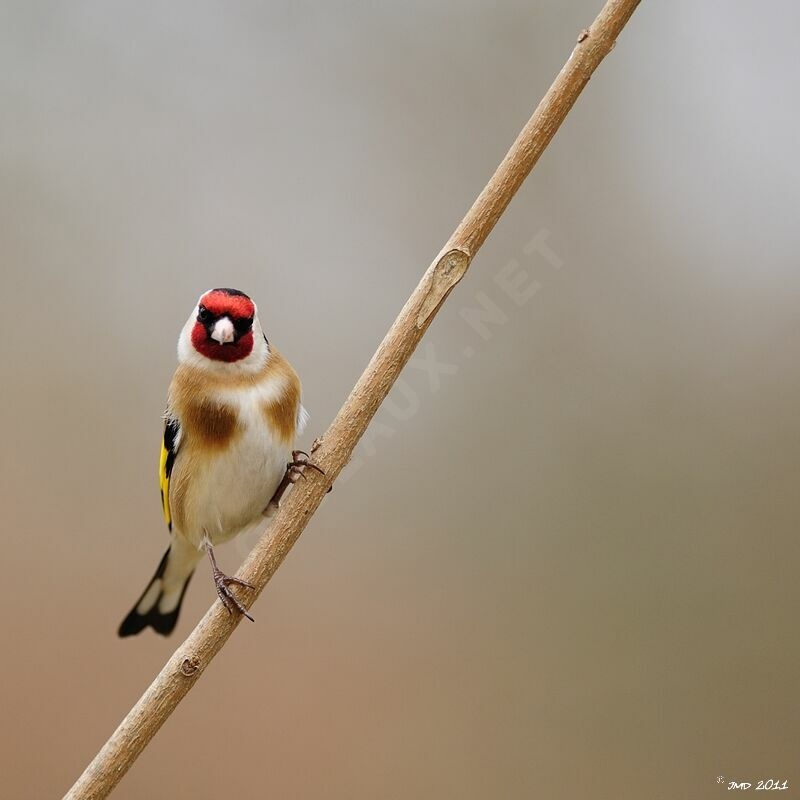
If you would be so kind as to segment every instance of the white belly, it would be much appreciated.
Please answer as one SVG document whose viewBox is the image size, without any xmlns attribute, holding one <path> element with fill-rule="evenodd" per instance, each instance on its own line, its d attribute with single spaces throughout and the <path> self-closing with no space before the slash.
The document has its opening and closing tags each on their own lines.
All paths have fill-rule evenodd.
<svg viewBox="0 0 800 800">
<path fill-rule="evenodd" d="M 287 463 L 291 458 L 291 448 L 275 440 L 256 407 L 250 415 L 245 408 L 240 418 L 244 424 L 242 432 L 224 452 L 204 459 L 202 467 L 195 467 L 187 478 L 187 513 L 180 532 L 199 549 L 207 538 L 214 545 L 227 541 L 263 519 L 263 513 L 284 475 Z M 176 470 L 182 466 L 176 462 Z"/>
</svg>

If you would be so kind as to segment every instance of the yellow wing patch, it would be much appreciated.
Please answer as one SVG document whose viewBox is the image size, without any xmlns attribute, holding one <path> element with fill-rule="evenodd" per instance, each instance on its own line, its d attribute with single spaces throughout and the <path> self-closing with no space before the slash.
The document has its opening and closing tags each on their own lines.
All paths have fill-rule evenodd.
<svg viewBox="0 0 800 800">
<path fill-rule="evenodd" d="M 169 487 L 170 477 L 167 472 L 167 462 L 170 454 L 162 440 L 159 470 L 159 482 L 161 493 L 162 510 L 165 521 L 171 531 L 172 523 L 169 502 Z"/>
<path fill-rule="evenodd" d="M 170 478 L 177 450 L 180 430 L 179 423 L 174 419 L 166 418 L 159 465 L 159 481 L 161 493 L 162 509 L 165 521 L 170 531 L 172 530 L 172 519 L 169 498 L 169 490 Z"/>
</svg>

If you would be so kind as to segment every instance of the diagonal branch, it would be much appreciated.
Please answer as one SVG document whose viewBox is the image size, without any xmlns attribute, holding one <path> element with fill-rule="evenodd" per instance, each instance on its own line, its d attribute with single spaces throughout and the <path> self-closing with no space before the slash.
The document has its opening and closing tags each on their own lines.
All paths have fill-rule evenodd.
<svg viewBox="0 0 800 800">
<path fill-rule="evenodd" d="M 294 487 L 269 528 L 249 555 L 238 576 L 254 585 L 246 604 L 250 607 L 284 559 L 325 496 L 326 491 L 349 460 L 356 445 L 447 296 L 466 273 L 470 262 L 541 155 L 600 62 L 612 50 L 616 39 L 640 0 L 608 0 L 590 29 L 582 32 L 570 57 L 483 191 L 413 292 L 315 451 L 315 461 L 326 472 L 324 477 L 314 472 Z M 229 615 L 216 601 L 184 643 L 178 648 L 66 796 L 65 800 L 106 798 L 232 634 L 241 617 Z"/>
</svg>

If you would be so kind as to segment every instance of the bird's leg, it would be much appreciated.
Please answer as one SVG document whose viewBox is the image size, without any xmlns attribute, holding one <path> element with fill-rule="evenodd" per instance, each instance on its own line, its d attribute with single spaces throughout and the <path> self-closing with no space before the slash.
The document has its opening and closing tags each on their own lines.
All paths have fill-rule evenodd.
<svg viewBox="0 0 800 800">
<path fill-rule="evenodd" d="M 229 585 L 238 585 L 253 589 L 255 587 L 248 582 L 238 578 L 225 575 L 218 567 L 211 543 L 207 541 L 205 547 L 209 556 L 212 568 L 212 573 L 218 596 L 230 615 L 234 608 L 250 620 L 255 621 L 231 591 Z"/>
<path fill-rule="evenodd" d="M 281 499 L 289 487 L 295 483 L 301 478 L 305 478 L 304 472 L 307 467 L 317 470 L 320 474 L 325 475 L 324 471 L 318 466 L 310 462 L 310 456 L 304 451 L 295 449 L 292 453 L 292 461 L 287 464 L 286 472 L 271 499 L 265 511 L 265 513 L 278 508 Z"/>
</svg>

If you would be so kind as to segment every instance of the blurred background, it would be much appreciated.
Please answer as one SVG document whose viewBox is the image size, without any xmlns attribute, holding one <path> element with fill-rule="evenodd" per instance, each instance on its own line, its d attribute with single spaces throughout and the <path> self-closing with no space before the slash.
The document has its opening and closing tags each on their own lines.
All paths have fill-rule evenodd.
<svg viewBox="0 0 800 800">
<path fill-rule="evenodd" d="M 797 107 L 796 2 L 751 3 L 644 2 L 432 328 L 348 469 L 244 624 L 116 790 L 115 798 L 274 796 L 298 798 L 712 798 L 726 791 L 716 780 L 786 779 L 799 797 L 798 497 L 800 426 Z M 179 330 L 201 291 L 218 285 L 238 287 L 255 298 L 268 335 L 300 371 L 311 420 L 303 445 L 324 431 L 405 300 L 524 124 L 602 2 L 103 3 L 5 2 L 0 9 L 2 304 L 2 443 L 3 572 L 0 763 L 7 798 L 61 797 L 215 597 L 205 569 L 194 578 L 175 637 L 118 640 L 115 629 L 149 579 L 166 545 L 156 480 L 162 414 Z M 236 570 L 258 531 L 218 552 L 223 569 Z"/>
</svg>

